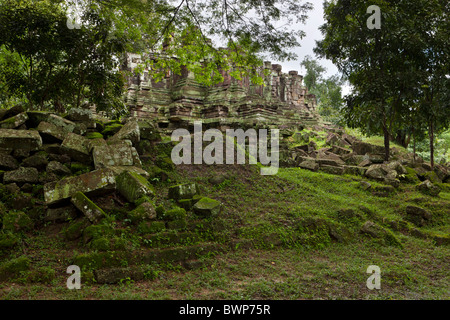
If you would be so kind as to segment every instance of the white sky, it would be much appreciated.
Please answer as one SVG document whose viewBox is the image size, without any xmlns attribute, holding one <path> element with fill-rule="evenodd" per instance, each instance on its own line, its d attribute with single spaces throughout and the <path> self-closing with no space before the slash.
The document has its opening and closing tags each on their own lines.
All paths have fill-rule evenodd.
<svg viewBox="0 0 450 320">
<path fill-rule="evenodd" d="M 323 16 L 323 9 L 322 0 L 308 0 L 314 4 L 314 9 L 309 12 L 307 21 L 303 24 L 299 24 L 298 28 L 302 30 L 306 33 L 306 37 L 300 40 L 301 47 L 296 48 L 294 51 L 298 56 L 297 60 L 281 62 L 273 61 L 271 62 L 282 65 L 282 70 L 286 73 L 291 70 L 297 70 L 302 75 L 306 75 L 306 70 L 299 65 L 303 59 L 308 55 L 315 59 L 317 59 L 320 64 L 326 68 L 325 78 L 339 73 L 337 69 L 330 60 L 320 59 L 314 55 L 313 49 L 316 44 L 316 40 L 321 40 L 323 37 L 319 29 L 320 26 L 325 23 Z M 348 86 L 343 86 L 343 93 L 344 95 L 349 93 L 350 89 Z"/>
</svg>

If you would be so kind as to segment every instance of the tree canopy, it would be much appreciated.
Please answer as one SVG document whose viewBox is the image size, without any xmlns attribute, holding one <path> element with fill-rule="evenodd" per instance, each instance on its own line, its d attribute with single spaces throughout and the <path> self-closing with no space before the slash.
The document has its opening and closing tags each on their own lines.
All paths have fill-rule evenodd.
<svg viewBox="0 0 450 320">
<path fill-rule="evenodd" d="M 331 60 L 348 79 L 354 88 L 354 93 L 348 97 L 344 110 L 346 121 L 349 126 L 361 128 L 367 134 L 381 134 L 385 136 L 386 161 L 389 157 L 389 141 L 399 134 L 410 134 L 414 130 L 427 129 L 433 143 L 433 133 L 437 127 L 442 128 L 448 127 L 449 112 L 448 101 L 442 98 L 448 95 L 448 84 L 449 56 L 448 52 L 449 24 L 447 17 L 448 5 L 446 1 L 404 0 L 389 1 L 375 0 L 371 4 L 379 7 L 381 12 L 381 28 L 369 28 L 366 22 L 370 16 L 367 12 L 367 4 L 354 0 L 325 1 L 325 24 L 320 28 L 325 38 L 317 43 L 316 53 Z M 421 126 L 412 125 L 412 120 L 427 123 Z"/>
<path fill-rule="evenodd" d="M 3 57 L 0 61 L 8 69 L 2 73 L 3 93 L 15 94 L 24 93 L 29 106 L 44 108 L 63 106 L 77 106 L 85 100 L 95 103 L 101 110 L 123 110 L 120 98 L 123 85 L 123 74 L 118 70 L 127 52 L 140 53 L 146 57 L 145 63 L 157 80 L 169 71 L 180 74 L 182 65 L 194 73 L 198 81 L 208 86 L 223 80 L 220 70 L 229 70 L 232 76 L 238 79 L 247 74 L 254 83 L 262 83 L 262 77 L 255 68 L 267 56 L 281 61 L 296 58 L 291 49 L 299 45 L 304 32 L 296 30 L 293 26 L 306 20 L 308 11 L 313 7 L 310 3 L 291 0 L 266 0 L 262 1 L 246 0 L 81 0 L 0 0 L 0 45 Z M 20 61 L 20 70 L 11 66 L 11 58 Z M 219 48 L 214 41 L 226 48 Z"/>
</svg>

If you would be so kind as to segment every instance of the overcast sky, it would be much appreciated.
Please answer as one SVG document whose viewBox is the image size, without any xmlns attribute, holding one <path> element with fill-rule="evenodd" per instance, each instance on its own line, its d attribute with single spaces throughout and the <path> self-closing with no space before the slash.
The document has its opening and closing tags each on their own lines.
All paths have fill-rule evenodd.
<svg viewBox="0 0 450 320">
<path fill-rule="evenodd" d="M 283 72 L 286 73 L 291 70 L 297 70 L 302 75 L 306 75 L 306 70 L 299 65 L 303 59 L 308 55 L 317 60 L 322 66 L 326 68 L 326 72 L 325 77 L 329 77 L 338 73 L 338 69 L 333 64 L 330 60 L 320 59 L 314 55 L 313 49 L 316 44 L 316 40 L 321 40 L 323 37 L 319 29 L 320 26 L 325 23 L 323 16 L 323 6 L 321 0 L 308 0 L 314 4 L 314 9 L 309 12 L 307 21 L 303 24 L 299 24 L 298 27 L 306 33 L 306 36 L 300 41 L 301 47 L 295 49 L 294 51 L 298 56 L 297 60 L 281 62 L 273 61 L 271 62 L 282 65 Z M 347 94 L 349 91 L 349 86 L 343 86 L 343 94 Z"/>
</svg>

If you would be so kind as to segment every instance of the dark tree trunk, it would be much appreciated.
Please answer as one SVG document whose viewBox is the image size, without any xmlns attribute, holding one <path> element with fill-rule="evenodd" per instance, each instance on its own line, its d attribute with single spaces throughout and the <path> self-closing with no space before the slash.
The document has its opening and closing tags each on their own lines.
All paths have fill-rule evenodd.
<svg viewBox="0 0 450 320">
<path fill-rule="evenodd" d="M 434 128 L 433 121 L 430 121 L 429 128 L 430 149 L 430 163 L 432 168 L 434 168 Z"/>
<path fill-rule="evenodd" d="M 383 127 L 384 137 L 385 155 L 385 161 L 389 161 L 389 157 L 390 141 L 390 135 L 385 125 Z"/>
</svg>

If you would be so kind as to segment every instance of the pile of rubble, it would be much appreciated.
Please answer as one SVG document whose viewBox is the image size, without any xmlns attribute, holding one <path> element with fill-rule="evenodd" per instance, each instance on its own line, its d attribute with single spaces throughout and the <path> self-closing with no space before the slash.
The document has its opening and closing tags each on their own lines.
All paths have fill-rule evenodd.
<svg viewBox="0 0 450 320">
<path fill-rule="evenodd" d="M 331 174 L 340 175 L 347 174 L 358 175 L 384 183 L 395 188 L 399 187 L 401 182 L 416 183 L 419 190 L 432 195 L 439 195 L 440 189 L 436 184 L 450 182 L 450 171 L 447 165 L 436 164 L 432 169 L 430 164 L 419 157 L 414 158 L 412 154 L 403 154 L 394 147 L 390 149 L 390 162 L 384 162 L 385 146 L 374 145 L 357 139 L 349 135 L 342 129 L 324 126 L 314 126 L 313 131 L 292 133 L 286 134 L 296 142 L 293 147 L 285 146 L 285 157 L 281 164 L 288 167 L 298 167 L 314 171 L 321 171 Z M 324 146 L 319 149 L 313 138 L 325 140 Z"/>
<path fill-rule="evenodd" d="M 163 208 L 157 208 L 155 204 L 155 190 L 149 180 L 157 172 L 163 172 L 164 166 L 172 166 L 168 153 L 156 152 L 166 146 L 152 122 L 130 118 L 124 122 L 116 121 L 98 121 L 89 109 L 72 109 L 63 117 L 49 112 L 25 111 L 20 105 L 7 110 L 0 110 L 0 226 L 4 232 L 25 230 L 31 230 L 36 221 L 53 222 L 64 222 L 76 220 L 77 224 L 77 232 L 65 233 L 69 240 L 80 238 L 84 229 L 91 224 L 97 223 L 108 215 L 92 199 L 112 193 L 118 194 L 131 205 L 126 217 L 135 224 L 166 220 L 170 220 L 172 224 L 185 225 L 186 211 L 191 209 L 201 217 L 206 217 L 220 213 L 221 204 L 217 201 L 200 196 L 196 188 L 189 185 L 177 185 L 170 188 L 168 196 L 178 204 L 181 214 L 172 216 Z M 151 164 L 152 173 L 143 169 L 141 158 L 150 159 L 160 167 Z M 36 217 L 30 214 L 34 209 Z"/>
</svg>

